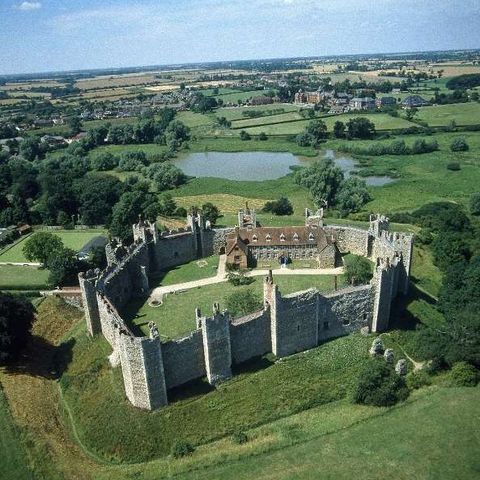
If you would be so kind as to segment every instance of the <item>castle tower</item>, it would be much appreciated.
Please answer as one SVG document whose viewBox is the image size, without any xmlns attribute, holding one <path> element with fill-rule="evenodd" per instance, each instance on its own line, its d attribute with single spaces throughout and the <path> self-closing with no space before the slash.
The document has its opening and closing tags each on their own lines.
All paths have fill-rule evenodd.
<svg viewBox="0 0 480 480">
<path fill-rule="evenodd" d="M 187 215 L 187 228 L 191 229 L 193 235 L 192 236 L 194 244 L 193 246 L 196 253 L 197 258 L 201 258 L 208 255 L 206 242 L 204 237 L 204 233 L 206 229 L 206 225 L 205 220 L 201 212 L 197 211 L 198 212 L 192 212 Z"/>
<path fill-rule="evenodd" d="M 269 309 L 270 313 L 271 333 L 271 337 L 272 353 L 278 357 L 280 352 L 280 347 L 278 339 L 278 305 L 280 298 L 277 285 L 274 284 L 272 270 L 270 270 L 264 280 L 264 309 Z"/>
<path fill-rule="evenodd" d="M 238 211 L 238 226 L 241 228 L 253 227 L 254 229 L 257 225 L 255 209 L 250 209 L 247 201 L 244 208 Z"/>
<path fill-rule="evenodd" d="M 315 212 L 313 212 L 307 208 L 305 208 L 305 226 L 322 227 L 324 226 L 324 209 L 322 208 L 319 209 Z"/>
<path fill-rule="evenodd" d="M 99 271 L 90 270 L 86 272 L 82 272 L 78 274 L 80 288 L 81 290 L 82 300 L 88 332 L 93 336 L 102 332 L 96 290 L 96 283 L 99 275 Z"/>
<path fill-rule="evenodd" d="M 138 223 L 134 224 L 133 225 L 133 232 L 134 242 L 138 242 L 140 240 L 146 243 L 149 239 L 149 224 L 144 221 L 140 215 Z"/>
<path fill-rule="evenodd" d="M 205 363 L 208 381 L 211 385 L 215 385 L 232 377 L 231 366 L 232 362 L 230 336 L 230 323 L 228 311 L 220 312 L 218 304 L 214 304 L 212 317 L 201 317 L 196 319 L 200 324 L 202 332 Z"/>
<path fill-rule="evenodd" d="M 381 236 L 383 231 L 388 232 L 389 230 L 389 219 L 383 215 L 378 214 L 370 215 L 370 223 L 369 232 L 374 236 L 378 238 Z"/>
<path fill-rule="evenodd" d="M 391 264 L 389 259 L 384 260 L 379 258 L 377 261 L 377 265 L 372 282 L 374 288 L 373 311 L 371 330 L 373 332 L 382 332 L 388 329 L 390 317 L 391 304 L 394 297 L 394 292 L 396 268 L 395 266 Z"/>
</svg>

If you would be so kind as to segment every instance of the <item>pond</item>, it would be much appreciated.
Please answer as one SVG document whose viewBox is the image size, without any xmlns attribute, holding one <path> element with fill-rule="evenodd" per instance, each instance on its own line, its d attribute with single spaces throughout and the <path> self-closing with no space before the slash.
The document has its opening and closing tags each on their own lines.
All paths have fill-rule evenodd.
<svg viewBox="0 0 480 480">
<path fill-rule="evenodd" d="M 276 179 L 284 176 L 291 172 L 290 167 L 301 165 L 302 163 L 299 158 L 290 153 L 258 152 L 237 152 L 233 153 L 225 152 L 206 152 L 204 153 L 192 153 L 183 158 L 179 159 L 175 163 L 184 173 L 190 176 L 201 177 L 214 177 L 235 180 L 259 181 Z"/>
<path fill-rule="evenodd" d="M 340 168 L 343 171 L 345 178 L 349 178 L 351 175 L 355 175 L 357 171 L 357 165 L 353 159 L 347 157 L 341 156 L 336 156 L 334 150 L 326 150 L 325 154 L 325 158 L 330 158 L 334 160 L 336 166 Z M 396 181 L 397 180 L 388 176 L 367 176 L 365 177 L 359 177 L 365 180 L 366 184 L 370 186 L 382 186 Z"/>
</svg>

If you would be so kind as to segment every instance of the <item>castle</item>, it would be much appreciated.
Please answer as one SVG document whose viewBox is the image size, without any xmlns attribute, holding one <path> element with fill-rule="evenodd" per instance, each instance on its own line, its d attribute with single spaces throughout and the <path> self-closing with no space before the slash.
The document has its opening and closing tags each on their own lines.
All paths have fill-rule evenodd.
<svg viewBox="0 0 480 480">
<path fill-rule="evenodd" d="M 367 327 L 373 333 L 388 329 L 392 301 L 399 294 L 407 294 L 412 255 L 413 236 L 401 233 L 389 233 L 389 219 L 379 215 L 371 216 L 369 230 L 344 226 L 326 225 L 321 226 L 326 238 L 330 238 L 340 253 L 348 252 L 373 259 L 377 264 L 370 284 L 341 289 L 325 295 L 313 289 L 284 296 L 280 293 L 271 273 L 264 279 L 264 302 L 261 310 L 240 318 L 232 318 L 215 303 L 212 315 L 203 315 L 199 310 L 195 311 L 197 328 L 185 337 L 163 342 L 155 325 L 151 325 L 149 338 L 135 336 L 121 315 L 122 308 L 133 298 L 146 296 L 149 292 L 149 275 L 154 272 L 176 266 L 195 259 L 226 251 L 228 237 L 235 233 L 234 229 L 213 229 L 199 214 L 188 216 L 186 229 L 159 233 L 155 225 L 141 220 L 133 226 L 134 243 L 128 247 L 106 245 L 108 267 L 103 271 L 88 271 L 79 275 L 82 298 L 88 330 L 91 335 L 102 334 L 112 347 L 110 361 L 113 366 L 121 366 L 126 396 L 135 407 L 151 410 L 167 405 L 169 389 L 206 376 L 210 384 L 215 385 L 231 377 L 233 365 L 270 352 L 280 358 L 315 347 L 327 340 Z"/>
<path fill-rule="evenodd" d="M 323 209 L 319 210 L 314 216 L 307 208 L 305 214 L 305 226 L 291 227 L 257 227 L 255 211 L 249 209 L 247 204 L 246 209 L 239 212 L 239 225 L 227 238 L 226 254 L 227 258 L 227 264 L 240 268 L 254 267 L 259 260 L 273 260 L 285 264 L 292 260 L 301 259 L 316 259 L 320 268 L 332 268 L 336 266 L 339 257 L 335 237 L 326 233 L 323 228 Z"/>
</svg>

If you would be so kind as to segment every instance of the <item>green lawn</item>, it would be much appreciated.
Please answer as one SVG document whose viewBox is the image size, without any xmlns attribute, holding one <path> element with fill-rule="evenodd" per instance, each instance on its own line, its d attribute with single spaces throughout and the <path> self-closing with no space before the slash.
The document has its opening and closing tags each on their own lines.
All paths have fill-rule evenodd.
<svg viewBox="0 0 480 480">
<path fill-rule="evenodd" d="M 243 119 L 232 121 L 232 128 L 237 129 L 264 125 L 269 124 L 286 122 L 294 120 L 300 120 L 304 118 L 298 112 L 293 111 L 274 115 L 270 115 L 259 117 Z"/>
<path fill-rule="evenodd" d="M 14 424 L 10 414 L 8 405 L 0 384 L 0 459 L 0 478 L 6 480 L 10 479 L 15 480 L 32 479 L 33 477 L 27 466 L 27 460 L 25 452 L 18 430 Z"/>
<path fill-rule="evenodd" d="M 6 290 L 10 289 L 19 290 L 36 290 L 46 288 L 49 274 L 48 270 L 35 267 L 25 266 L 0 265 L 0 290 L 4 289 Z"/>
<path fill-rule="evenodd" d="M 216 116 L 223 116 L 232 121 L 237 120 L 241 120 L 249 118 L 245 116 L 243 114 L 244 111 L 261 111 L 267 113 L 272 111 L 276 111 L 282 109 L 286 112 L 291 112 L 298 111 L 299 107 L 297 105 L 286 103 L 277 103 L 275 104 L 256 106 L 230 107 L 220 108 L 216 110 Z"/>
<path fill-rule="evenodd" d="M 217 273 L 219 259 L 218 255 L 212 255 L 214 256 L 207 257 L 200 260 L 196 260 L 173 268 L 155 278 L 152 283 L 163 286 L 187 282 L 209 277 L 214 277 Z"/>
<path fill-rule="evenodd" d="M 52 230 L 51 232 L 60 237 L 66 247 L 70 248 L 78 252 L 86 243 L 96 236 L 105 234 L 107 230 Z M 6 250 L 0 255 L 0 262 L 28 262 L 24 255 L 22 250 L 28 237 L 26 237 L 12 247 Z"/>
<path fill-rule="evenodd" d="M 162 340 L 166 340 L 187 334 L 196 328 L 195 311 L 196 306 L 206 315 L 210 314 L 214 302 L 219 302 L 222 309 L 226 307 L 226 300 L 229 295 L 235 292 L 240 293 L 248 289 L 253 289 L 259 298 L 258 308 L 260 308 L 263 300 L 263 277 L 259 276 L 249 285 L 236 287 L 229 283 L 225 282 L 199 287 L 174 294 L 167 294 L 163 300 L 163 305 L 157 306 L 149 306 L 147 301 L 140 299 L 136 301 L 132 301 L 124 311 L 124 316 L 133 326 L 136 333 L 149 334 L 148 322 L 154 321 L 158 326 Z M 333 291 L 334 287 L 334 280 L 332 275 L 313 276 L 309 275 L 294 275 L 290 276 L 276 276 L 275 281 L 283 295 L 312 288 L 316 288 L 322 292 Z M 338 287 L 344 285 L 343 275 L 338 277 Z"/>
<path fill-rule="evenodd" d="M 480 103 L 476 102 L 470 102 L 466 103 L 430 106 L 420 108 L 417 114 L 416 118 L 426 122 L 431 126 L 445 126 L 450 124 L 450 122 L 455 121 L 458 126 L 475 124 L 480 124 Z"/>
</svg>

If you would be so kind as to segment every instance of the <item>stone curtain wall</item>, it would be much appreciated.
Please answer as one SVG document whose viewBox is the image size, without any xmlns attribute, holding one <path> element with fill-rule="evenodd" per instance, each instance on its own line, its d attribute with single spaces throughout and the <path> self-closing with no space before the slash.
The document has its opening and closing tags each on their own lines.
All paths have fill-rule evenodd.
<svg viewBox="0 0 480 480">
<path fill-rule="evenodd" d="M 197 329 L 185 337 L 166 342 L 162 346 L 162 352 L 164 364 L 166 385 L 168 389 L 175 387 L 188 382 L 194 379 L 204 377 L 206 373 L 203 345 L 202 330 Z"/>
<path fill-rule="evenodd" d="M 388 328 L 391 304 L 397 293 L 407 292 L 412 252 L 412 236 L 388 232 L 388 220 L 384 217 L 376 216 L 371 218 L 370 231 L 341 226 L 326 226 L 327 233 L 335 236 L 339 250 L 369 257 L 378 262 L 370 285 L 346 288 L 327 295 L 311 289 L 282 297 L 270 274 L 266 279 L 264 286 L 264 310 L 233 320 L 216 305 L 212 316 L 203 316 L 197 311 L 197 329 L 184 338 L 173 340 L 162 344 L 158 336 L 136 338 L 117 312 L 135 296 L 147 294 L 148 288 L 148 273 L 158 268 L 165 269 L 204 255 L 219 253 L 225 245 L 227 235 L 233 229 L 220 229 L 216 230 L 201 228 L 201 219 L 191 223 L 188 229 L 159 235 L 153 225 L 138 224 L 134 228 L 136 242 L 130 247 L 109 248 L 109 265 L 105 271 L 86 272 L 79 277 L 88 330 L 92 335 L 101 332 L 114 350 L 110 358 L 112 365 L 121 365 L 127 399 L 135 406 L 151 410 L 167 404 L 167 390 L 206 375 L 210 383 L 214 385 L 231 377 L 231 365 L 271 352 L 280 357 L 315 347 L 328 339 L 347 334 L 366 326 L 375 331 L 382 331 Z"/>
<path fill-rule="evenodd" d="M 263 310 L 238 319 L 232 320 L 230 327 L 232 362 L 235 364 L 241 363 L 249 359 L 263 355 L 272 351 L 270 322 L 270 314 L 269 310 Z"/>
</svg>

